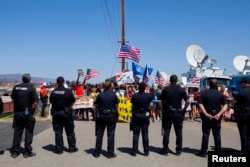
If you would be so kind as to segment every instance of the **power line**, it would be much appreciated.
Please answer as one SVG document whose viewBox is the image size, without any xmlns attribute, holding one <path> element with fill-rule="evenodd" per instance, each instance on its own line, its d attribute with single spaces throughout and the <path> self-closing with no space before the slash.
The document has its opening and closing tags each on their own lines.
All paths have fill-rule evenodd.
<svg viewBox="0 0 250 167">
<path fill-rule="evenodd" d="M 113 75 L 114 70 L 115 66 L 117 63 L 117 57 L 116 59 L 117 54 L 117 50 L 119 49 L 117 45 L 115 45 L 118 40 L 118 38 L 117 31 L 116 31 L 114 23 L 116 23 L 112 20 L 116 20 L 111 17 L 116 18 L 114 17 L 118 15 L 115 15 L 114 12 L 110 12 L 112 11 L 116 11 L 113 9 L 115 9 L 114 5 L 111 5 L 112 9 L 113 10 L 110 10 L 109 5 L 107 0 L 104 1 L 104 5 L 103 2 L 103 0 L 99 0 L 101 1 L 102 12 L 104 17 L 105 25 L 113 50 L 114 56 L 115 54 L 114 62 L 112 67 L 111 76 Z M 119 9 L 118 6 L 117 9 Z M 115 2 L 117 2 L 116 0 Z M 114 4 L 113 2 L 112 4 Z"/>
</svg>

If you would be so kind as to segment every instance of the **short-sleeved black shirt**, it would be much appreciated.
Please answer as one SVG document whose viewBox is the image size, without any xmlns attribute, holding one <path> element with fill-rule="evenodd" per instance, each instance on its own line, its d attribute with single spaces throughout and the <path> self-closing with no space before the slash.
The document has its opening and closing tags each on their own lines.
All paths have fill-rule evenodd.
<svg viewBox="0 0 250 167">
<path fill-rule="evenodd" d="M 34 86 L 28 83 L 22 83 L 15 86 L 14 87 L 12 91 L 11 97 L 14 101 L 14 108 L 15 112 L 17 112 L 24 111 L 26 107 L 27 108 L 32 108 L 33 103 L 36 102 L 38 103 L 39 98 L 35 88 Z"/>
<path fill-rule="evenodd" d="M 199 103 L 203 104 L 203 105 L 207 112 L 210 112 L 212 110 L 216 110 L 217 112 L 221 110 L 221 106 L 227 104 L 227 102 L 223 94 L 217 90 L 215 89 L 210 89 L 208 90 L 207 90 L 203 92 L 202 93 L 200 98 L 198 102 Z"/>
<path fill-rule="evenodd" d="M 237 101 L 237 105 L 239 106 L 243 106 L 250 107 L 250 87 L 247 87 L 243 89 L 237 94 L 239 95 L 236 95 L 235 100 Z"/>
<path fill-rule="evenodd" d="M 153 95 L 148 93 L 143 92 L 139 92 L 137 93 L 136 93 L 132 96 L 131 101 L 131 102 L 133 106 L 133 111 L 136 111 L 142 108 L 144 108 L 146 110 L 150 109 L 149 108 L 149 106 L 151 102 L 153 99 Z"/>
<path fill-rule="evenodd" d="M 164 106 L 162 107 L 164 108 L 173 107 L 171 108 L 181 109 L 182 107 L 182 100 L 188 100 L 189 98 L 185 89 L 176 84 L 171 84 L 163 89 L 161 94 L 160 98 L 163 103 Z"/>
<path fill-rule="evenodd" d="M 56 111 L 61 111 L 72 106 L 72 105 L 75 101 L 75 98 L 71 90 L 64 87 L 65 86 L 59 85 L 58 87 L 51 92 L 50 97 L 50 103 L 52 104 L 52 108 Z"/>
<path fill-rule="evenodd" d="M 0 96 L 0 115 L 3 111 L 3 102 Z"/>
<path fill-rule="evenodd" d="M 98 109 L 101 110 L 111 110 L 116 109 L 116 106 L 119 102 L 119 100 L 116 94 L 113 92 L 109 90 L 105 90 L 104 92 L 99 93 L 96 99 L 95 105 L 96 104 Z"/>
</svg>

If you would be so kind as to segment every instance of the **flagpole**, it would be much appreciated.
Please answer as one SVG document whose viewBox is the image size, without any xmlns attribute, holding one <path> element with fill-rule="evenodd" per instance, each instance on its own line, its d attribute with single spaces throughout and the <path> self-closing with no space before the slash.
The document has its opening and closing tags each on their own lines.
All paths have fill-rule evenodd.
<svg viewBox="0 0 250 167">
<path fill-rule="evenodd" d="M 152 84 L 154 89 L 156 89 L 156 85 L 153 77 L 151 74 L 151 77 L 153 84 Z"/>
<path fill-rule="evenodd" d="M 83 83 L 85 84 L 86 80 L 86 75 L 85 75 Z"/>
</svg>

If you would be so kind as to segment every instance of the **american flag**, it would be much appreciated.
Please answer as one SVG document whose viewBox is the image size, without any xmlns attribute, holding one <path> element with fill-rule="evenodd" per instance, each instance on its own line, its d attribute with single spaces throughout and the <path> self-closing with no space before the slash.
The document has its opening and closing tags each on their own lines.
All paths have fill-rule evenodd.
<svg viewBox="0 0 250 167">
<path fill-rule="evenodd" d="M 167 82 L 159 71 L 157 71 L 154 81 L 155 81 L 155 84 L 162 85 L 166 85 L 167 83 Z"/>
<path fill-rule="evenodd" d="M 87 73 L 86 74 L 85 79 L 88 80 L 91 78 L 92 78 L 96 77 L 100 75 L 100 73 L 93 69 L 87 69 Z"/>
<path fill-rule="evenodd" d="M 200 78 L 198 77 L 193 77 L 191 81 L 191 84 L 200 84 Z"/>
<path fill-rule="evenodd" d="M 140 49 L 130 46 L 125 44 L 126 45 L 121 45 L 121 46 L 120 50 L 118 54 L 118 58 L 124 58 L 132 60 L 138 63 L 139 63 L 141 55 Z"/>
</svg>

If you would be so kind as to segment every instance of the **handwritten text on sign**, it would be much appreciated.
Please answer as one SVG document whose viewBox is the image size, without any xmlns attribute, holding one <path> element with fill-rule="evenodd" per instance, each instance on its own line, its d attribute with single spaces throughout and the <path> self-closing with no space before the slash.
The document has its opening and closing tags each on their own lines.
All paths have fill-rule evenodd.
<svg viewBox="0 0 250 167">
<path fill-rule="evenodd" d="M 73 109 L 88 108 L 93 108 L 93 101 L 95 101 L 91 98 L 87 97 L 81 97 L 77 99 L 75 103 L 72 107 Z"/>
</svg>

